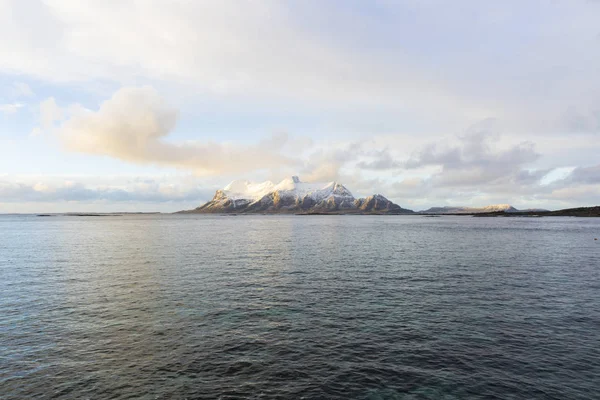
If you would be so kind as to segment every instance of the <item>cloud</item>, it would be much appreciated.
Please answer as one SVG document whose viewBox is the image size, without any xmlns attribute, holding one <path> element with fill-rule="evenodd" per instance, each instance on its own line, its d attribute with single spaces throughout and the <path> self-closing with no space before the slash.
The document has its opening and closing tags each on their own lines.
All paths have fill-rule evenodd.
<svg viewBox="0 0 600 400">
<path fill-rule="evenodd" d="M 0 104 L 0 112 L 6 114 L 6 115 L 13 114 L 17 113 L 20 109 L 24 107 L 24 104 L 20 103 L 7 103 L 5 104 Z"/>
<path fill-rule="evenodd" d="M 439 166 L 442 170 L 431 179 L 438 185 L 454 186 L 484 184 L 489 185 L 500 179 L 524 179 L 522 167 L 537 160 L 541 155 L 535 151 L 534 143 L 523 142 L 505 149 L 499 149 L 498 143 L 499 137 L 497 133 L 482 132 L 470 133 L 458 138 L 457 144 L 443 146 L 437 143 L 429 144 L 423 149 L 414 153 L 404 165 L 407 169 L 429 166 Z"/>
<path fill-rule="evenodd" d="M 197 204 L 211 197 L 214 193 L 213 189 L 170 182 L 158 181 L 154 179 L 132 179 L 125 184 L 115 185 L 89 186 L 79 181 L 68 180 L 61 183 L 29 182 L 0 180 L 0 198 L 4 203 L 15 202 L 90 202 L 106 201 L 118 203 L 129 202 L 148 202 L 153 203 L 186 202 Z"/>
<path fill-rule="evenodd" d="M 517 206 L 530 207 L 536 202 L 549 207 L 559 201 L 550 195 L 558 186 L 547 187 L 542 185 L 542 180 L 556 168 L 540 168 L 535 166 L 542 155 L 536 150 L 536 146 L 528 141 L 521 141 L 514 137 L 501 135 L 498 121 L 485 120 L 468 128 L 463 135 L 442 135 L 433 142 L 421 144 L 411 153 L 400 139 L 395 145 L 391 142 L 371 149 L 372 144 L 358 142 L 351 152 L 341 146 L 337 151 L 344 155 L 341 160 L 352 160 L 358 168 L 355 174 L 348 174 L 347 161 L 335 173 L 353 190 L 364 196 L 372 192 L 380 192 L 399 203 L 418 209 L 434 205 L 466 205 L 481 206 L 490 203 L 513 203 Z M 372 173 L 377 173 L 380 178 L 372 179 Z"/>
<path fill-rule="evenodd" d="M 179 143 L 171 143 L 166 139 L 176 125 L 178 112 L 166 103 L 152 87 L 122 87 L 108 100 L 102 103 L 98 111 L 82 110 L 64 121 L 58 129 L 58 134 L 66 149 L 70 151 L 111 157 L 138 164 L 152 164 L 191 170 L 198 175 L 208 175 L 231 174 L 283 167 L 298 163 L 293 158 L 282 155 L 279 151 L 287 141 L 287 135 L 280 134 L 254 145 L 245 146 L 226 143 L 205 142 L 199 141 Z M 48 108 L 54 110 L 53 101 L 49 101 Z"/>
<path fill-rule="evenodd" d="M 395 159 L 390 152 L 388 148 L 383 149 L 378 151 L 373 151 L 367 156 L 371 159 L 368 161 L 360 161 L 357 165 L 358 168 L 369 170 L 384 170 L 397 169 L 402 167 L 402 164 Z"/>
<path fill-rule="evenodd" d="M 514 131 L 547 135 L 571 129 L 597 132 L 600 57 L 597 48 L 599 8 L 585 2 L 554 2 L 545 6 L 513 0 L 501 2 L 477 2 L 462 0 L 446 3 L 403 1 L 383 1 L 366 5 L 359 2 L 289 2 L 273 0 L 165 3 L 129 0 L 83 4 L 71 1 L 4 0 L 0 5 L 0 36 L 11 39 L 0 42 L 0 73 L 89 89 L 98 85 L 130 85 L 145 82 L 210 99 L 254 105 L 258 102 L 322 110 L 343 109 L 365 125 L 377 125 L 379 118 L 372 118 L 374 110 L 393 122 L 394 127 L 403 127 L 407 117 L 447 127 L 450 121 L 457 129 L 485 116 L 503 117 Z"/>
<path fill-rule="evenodd" d="M 46 132 L 53 132 L 56 128 L 58 123 L 64 120 L 64 118 L 74 110 L 80 111 L 82 107 L 73 104 L 71 107 L 64 109 L 58 105 L 54 97 L 50 97 L 40 102 L 38 109 L 39 126 L 35 126 L 30 133 L 31 137 L 39 136 Z"/>
<path fill-rule="evenodd" d="M 563 113 L 562 125 L 566 132 L 583 132 L 600 133 L 600 108 L 590 108 L 586 110 L 578 110 L 573 108 L 569 108 Z"/>
<path fill-rule="evenodd" d="M 252 1 L 179 2 L 175 5 L 158 2 L 119 1 L 115 3 L 81 4 L 70 1 L 43 2 L 7 0 L 0 9 L 0 35 L 15 39 L 0 43 L 0 71 L 20 74 L 55 83 L 108 82 L 134 82 L 144 79 L 184 86 L 204 95 L 300 102 L 313 106 L 342 107 L 361 105 L 384 105 L 395 109 L 421 107 L 445 112 L 449 109 L 474 118 L 490 108 L 489 102 L 477 101 L 451 89 L 440 74 L 419 64 L 420 54 L 411 54 L 402 41 L 390 40 L 398 35 L 388 33 L 396 24 L 386 19 L 364 18 L 365 25 L 356 30 L 356 18 L 362 7 L 340 7 L 332 3 L 328 6 L 308 2 Z M 378 43 L 387 41 L 389 48 L 377 47 Z M 407 5 L 391 10 L 398 13 Z"/>
<path fill-rule="evenodd" d="M 64 113 L 62 109 L 58 105 L 54 97 L 50 97 L 40 103 L 39 109 L 40 113 L 40 121 L 43 128 L 46 129 L 53 127 L 54 123 L 59 121 L 63 119 Z"/>
<path fill-rule="evenodd" d="M 600 184 L 600 163 L 599 165 L 588 167 L 578 167 L 574 169 L 569 175 L 565 177 L 564 181 L 570 183 L 593 184 Z"/>
<path fill-rule="evenodd" d="M 353 142 L 345 145 L 339 144 L 327 148 L 317 147 L 315 151 L 312 151 L 304 161 L 304 165 L 300 172 L 303 180 L 311 182 L 338 181 L 342 179 L 341 169 L 347 164 L 356 160 L 363 151 L 361 142 Z"/>
<path fill-rule="evenodd" d="M 600 205 L 600 187 L 597 185 L 582 185 L 578 186 L 571 186 L 562 188 L 558 188 L 552 191 L 547 197 L 553 200 L 565 202 L 563 203 L 568 204 L 568 207 L 581 206 L 595 206 Z"/>
</svg>

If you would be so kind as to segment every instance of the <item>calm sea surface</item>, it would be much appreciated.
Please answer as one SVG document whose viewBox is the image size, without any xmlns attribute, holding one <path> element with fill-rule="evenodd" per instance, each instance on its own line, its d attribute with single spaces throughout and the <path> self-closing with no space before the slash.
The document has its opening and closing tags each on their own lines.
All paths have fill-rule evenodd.
<svg viewBox="0 0 600 400">
<path fill-rule="evenodd" d="M 395 216 L 153 216 L 87 217 L 0 216 L 0 398 L 146 398 L 274 399 L 600 399 L 600 219 L 562 218 L 498 218 Z"/>
</svg>

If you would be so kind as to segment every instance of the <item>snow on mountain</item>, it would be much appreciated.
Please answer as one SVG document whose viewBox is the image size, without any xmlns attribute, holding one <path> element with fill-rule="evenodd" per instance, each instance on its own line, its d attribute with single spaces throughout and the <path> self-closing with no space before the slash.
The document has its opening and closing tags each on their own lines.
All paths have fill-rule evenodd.
<svg viewBox="0 0 600 400">
<path fill-rule="evenodd" d="M 253 183 L 248 181 L 234 180 L 226 186 L 222 191 L 228 198 L 235 200 L 240 199 L 257 200 L 272 191 L 275 186 L 270 180 L 262 183 Z"/>
<path fill-rule="evenodd" d="M 317 212 L 394 213 L 413 212 L 402 208 L 380 195 L 371 196 L 365 199 L 355 199 L 351 192 L 344 186 L 338 182 L 318 183 L 303 183 L 296 175 L 283 180 L 277 184 L 269 181 L 258 183 L 236 180 L 227 185 L 224 189 L 218 190 L 212 200 L 192 211 L 195 212 L 219 213 L 224 212 L 256 213 L 261 212 L 291 212 L 312 213 Z"/>
<path fill-rule="evenodd" d="M 303 198 L 307 196 L 317 202 L 321 201 L 331 196 L 345 197 L 353 201 L 354 197 L 344 186 L 335 182 L 323 183 L 302 183 L 296 175 L 283 180 L 277 184 L 268 181 L 261 183 L 255 183 L 236 180 L 227 185 L 223 190 L 224 194 L 229 198 L 235 200 L 242 199 L 255 201 L 259 200 L 273 192 L 278 192 L 281 197 Z"/>
<path fill-rule="evenodd" d="M 480 209 L 484 212 L 501 212 L 499 211 L 508 212 L 517 212 L 518 210 L 510 205 L 511 204 L 498 204 L 494 205 L 490 205 L 483 207 Z"/>
</svg>

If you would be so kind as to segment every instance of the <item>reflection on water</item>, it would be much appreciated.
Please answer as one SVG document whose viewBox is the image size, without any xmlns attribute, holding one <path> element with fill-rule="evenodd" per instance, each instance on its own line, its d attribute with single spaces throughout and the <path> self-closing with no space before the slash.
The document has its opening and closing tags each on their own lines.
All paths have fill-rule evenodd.
<svg viewBox="0 0 600 400">
<path fill-rule="evenodd" d="M 101 218 L 0 216 L 0 397 L 125 398 L 129 397 L 168 398 L 354 398 L 377 399 L 408 398 L 592 398 L 596 392 L 595 382 L 600 373 L 600 246 L 597 242 L 600 220 L 571 218 L 499 219 L 461 217 L 377 216 L 166 216 L 154 215 Z"/>
</svg>

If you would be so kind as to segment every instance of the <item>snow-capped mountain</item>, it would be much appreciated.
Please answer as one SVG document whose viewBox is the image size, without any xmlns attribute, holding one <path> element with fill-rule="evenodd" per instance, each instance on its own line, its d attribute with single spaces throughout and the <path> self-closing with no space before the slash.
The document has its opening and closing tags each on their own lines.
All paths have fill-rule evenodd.
<svg viewBox="0 0 600 400">
<path fill-rule="evenodd" d="M 426 210 L 421 211 L 421 213 L 436 214 L 460 214 L 464 213 L 467 214 L 480 213 L 501 212 L 505 212 L 509 213 L 514 212 L 520 212 L 518 210 L 509 204 L 496 204 L 494 205 L 490 205 L 483 207 L 433 207 Z"/>
<path fill-rule="evenodd" d="M 346 187 L 337 182 L 319 183 L 304 183 L 295 175 L 276 184 L 270 181 L 258 183 L 237 180 L 232 182 L 221 190 L 217 190 L 212 200 L 190 212 L 203 213 L 394 213 L 411 213 L 414 211 L 405 209 L 390 201 L 381 195 L 374 195 L 366 198 L 356 199 Z"/>
</svg>

